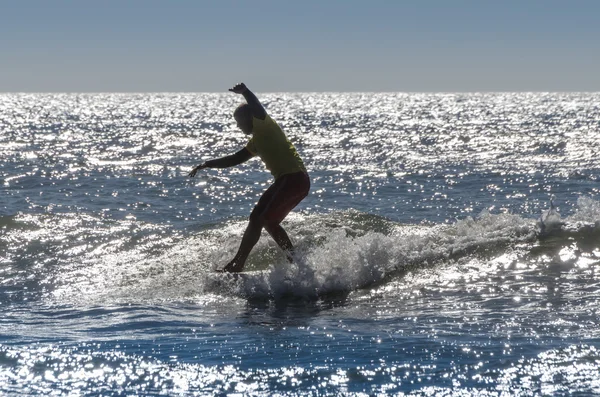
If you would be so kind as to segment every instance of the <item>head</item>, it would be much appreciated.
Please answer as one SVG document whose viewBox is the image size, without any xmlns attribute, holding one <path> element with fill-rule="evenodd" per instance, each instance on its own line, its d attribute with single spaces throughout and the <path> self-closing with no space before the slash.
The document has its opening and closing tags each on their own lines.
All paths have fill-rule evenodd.
<svg viewBox="0 0 600 397">
<path fill-rule="evenodd" d="M 252 121 L 252 113 L 250 108 L 248 104 L 240 104 L 236 109 L 233 114 L 236 121 L 237 125 L 244 133 L 248 135 L 252 133 L 253 124 Z"/>
</svg>

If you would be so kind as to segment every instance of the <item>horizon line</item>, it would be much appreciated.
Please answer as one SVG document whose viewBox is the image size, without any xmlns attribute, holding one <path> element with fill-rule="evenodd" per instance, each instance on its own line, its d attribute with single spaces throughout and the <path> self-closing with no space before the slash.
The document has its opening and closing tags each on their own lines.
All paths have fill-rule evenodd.
<svg viewBox="0 0 600 397">
<path fill-rule="evenodd" d="M 311 94 L 482 94 L 505 93 L 530 93 L 534 94 L 553 93 L 600 93 L 600 91 L 562 90 L 500 90 L 462 91 L 458 90 L 454 91 L 434 91 L 430 90 L 420 91 L 343 91 L 313 91 L 309 90 L 305 91 L 301 90 L 297 91 L 256 91 L 255 89 L 254 93 L 261 94 L 288 94 L 292 93 Z M 0 91 L 0 95 L 11 94 L 70 94 L 74 95 L 83 94 L 232 94 L 226 90 L 224 91 Z"/>
</svg>

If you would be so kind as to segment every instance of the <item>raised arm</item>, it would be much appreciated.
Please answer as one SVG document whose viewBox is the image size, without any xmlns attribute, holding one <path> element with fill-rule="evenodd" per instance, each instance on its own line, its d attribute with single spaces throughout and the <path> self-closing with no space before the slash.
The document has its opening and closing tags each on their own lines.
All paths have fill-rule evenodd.
<svg viewBox="0 0 600 397">
<path fill-rule="evenodd" d="M 194 177 L 198 171 L 207 168 L 225 168 L 235 166 L 241 164 L 246 161 L 253 157 L 251 153 L 245 148 L 244 148 L 232 155 L 227 156 L 217 159 L 209 160 L 198 166 L 193 169 L 188 175 L 190 177 Z"/>
<path fill-rule="evenodd" d="M 243 95 L 251 110 L 254 117 L 264 120 L 267 114 L 264 108 L 256 96 L 248 89 L 244 83 L 239 83 L 229 90 L 229 91 Z"/>
</svg>

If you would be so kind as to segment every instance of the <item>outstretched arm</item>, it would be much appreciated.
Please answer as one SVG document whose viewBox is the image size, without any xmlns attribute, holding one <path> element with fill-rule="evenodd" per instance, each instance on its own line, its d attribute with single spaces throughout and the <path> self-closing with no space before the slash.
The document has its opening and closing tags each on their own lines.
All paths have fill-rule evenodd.
<svg viewBox="0 0 600 397">
<path fill-rule="evenodd" d="M 194 177 L 198 171 L 207 168 L 225 168 L 235 166 L 241 164 L 246 161 L 253 157 L 251 153 L 245 148 L 244 148 L 232 155 L 227 156 L 220 158 L 206 161 L 206 162 L 196 167 L 189 173 L 189 177 Z"/>
<path fill-rule="evenodd" d="M 267 114 L 264 108 L 256 96 L 248 89 L 244 83 L 239 83 L 229 90 L 229 91 L 243 95 L 251 110 L 254 117 L 264 120 Z"/>
</svg>

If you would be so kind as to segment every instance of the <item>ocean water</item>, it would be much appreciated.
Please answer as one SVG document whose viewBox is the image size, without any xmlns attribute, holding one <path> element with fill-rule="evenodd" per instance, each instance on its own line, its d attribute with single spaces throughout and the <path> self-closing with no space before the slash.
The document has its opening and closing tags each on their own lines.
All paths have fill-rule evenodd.
<svg viewBox="0 0 600 397">
<path fill-rule="evenodd" d="M 212 272 L 235 255 L 249 212 L 272 178 L 257 158 L 237 168 L 203 171 L 194 179 L 186 177 L 192 167 L 207 159 L 229 154 L 245 146 L 246 136 L 236 129 L 231 113 L 242 97 L 225 94 L 0 94 L 0 396 L 216 395 L 257 396 L 386 395 L 467 396 L 594 395 L 600 390 L 600 93 L 498 93 L 472 94 L 276 93 L 259 95 L 268 111 L 281 125 L 305 161 L 313 182 L 310 194 L 283 223 L 299 250 L 292 266 L 265 233 L 247 261 L 247 270 L 268 270 L 255 278 L 216 277 Z"/>
</svg>

